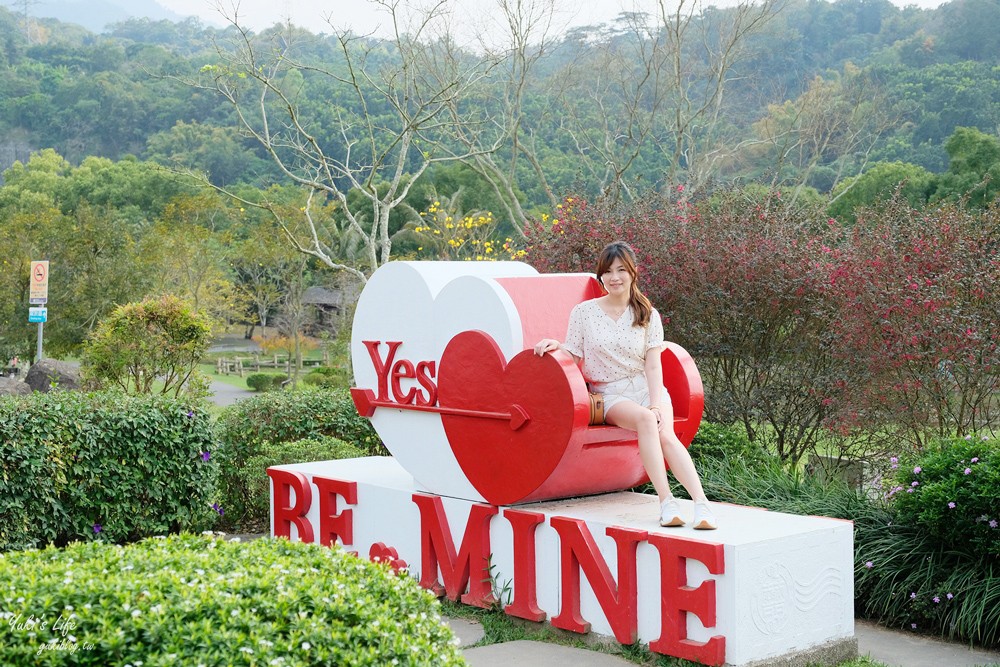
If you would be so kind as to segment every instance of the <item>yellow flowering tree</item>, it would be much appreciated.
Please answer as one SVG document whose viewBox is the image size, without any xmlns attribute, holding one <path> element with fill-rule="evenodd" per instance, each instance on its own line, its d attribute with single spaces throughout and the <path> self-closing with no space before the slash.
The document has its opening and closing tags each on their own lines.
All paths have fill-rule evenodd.
<svg viewBox="0 0 1000 667">
<path fill-rule="evenodd" d="M 502 241 L 497 238 L 497 222 L 490 211 L 480 211 L 464 214 L 457 205 L 461 192 L 457 192 L 450 198 L 435 199 L 426 211 L 419 211 L 420 221 L 407 224 L 407 232 L 416 236 L 418 256 L 442 260 L 466 260 L 489 261 L 516 259 L 523 255 L 523 251 L 518 251 L 512 239 L 507 238 Z"/>
</svg>

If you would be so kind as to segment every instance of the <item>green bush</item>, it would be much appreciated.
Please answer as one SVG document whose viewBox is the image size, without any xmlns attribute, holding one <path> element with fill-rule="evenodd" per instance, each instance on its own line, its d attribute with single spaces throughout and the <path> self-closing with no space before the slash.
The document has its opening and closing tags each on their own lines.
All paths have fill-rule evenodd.
<svg viewBox="0 0 1000 667">
<path fill-rule="evenodd" d="M 264 446 L 323 436 L 336 438 L 356 447 L 364 454 L 383 454 L 384 450 L 369 421 L 358 416 L 348 390 L 308 390 L 304 391 L 268 393 L 248 397 L 225 409 L 217 420 L 218 437 L 223 454 L 220 463 L 220 491 L 228 525 L 238 525 L 250 515 L 250 493 L 243 482 L 251 458 L 262 454 Z"/>
<path fill-rule="evenodd" d="M 945 545 L 961 545 L 977 558 L 989 559 L 1000 565 L 1000 510 L 997 506 L 997 495 L 1000 490 L 1000 441 L 971 438 L 936 442 L 911 463 L 907 462 L 898 469 L 895 487 L 890 490 L 900 523 L 919 529 L 939 543 Z"/>
<path fill-rule="evenodd" d="M 750 441 L 742 429 L 710 422 L 702 422 L 689 450 L 696 465 L 735 458 L 742 460 L 752 469 L 758 466 L 767 466 L 770 457 L 758 444 Z"/>
<path fill-rule="evenodd" d="M 67 548 L 0 554 L 0 585 L 7 601 L 0 610 L 0 664 L 9 665 L 278 665 L 301 666 L 322 665 L 465 665 L 449 627 L 442 622 L 437 601 L 410 577 L 394 575 L 388 567 L 358 559 L 339 549 L 266 538 L 243 544 L 206 536 L 183 535 L 143 541 L 123 547 L 97 543 L 75 543 Z"/>
<path fill-rule="evenodd" d="M 313 369 L 308 374 L 303 377 L 303 381 L 307 384 L 314 386 L 331 389 L 348 386 L 349 380 L 345 369 L 327 366 L 322 366 Z"/>
<path fill-rule="evenodd" d="M 85 379 L 94 386 L 101 388 L 115 388 L 132 393 L 152 393 L 156 381 L 162 385 L 159 393 L 171 393 L 176 397 L 188 388 L 189 379 L 196 374 L 197 363 L 211 344 L 212 318 L 200 311 L 194 311 L 175 296 L 163 296 L 120 306 L 99 324 L 90 335 L 82 353 L 82 372 Z"/>
<path fill-rule="evenodd" d="M 124 541 L 181 530 L 202 530 L 219 517 L 212 507 L 218 471 L 212 425 L 204 405 L 164 396 L 129 396 L 117 393 L 58 392 L 0 399 L 0 549 L 11 549 L 99 537 L 113 541 Z"/>
<path fill-rule="evenodd" d="M 246 381 L 248 387 L 254 391 L 265 392 L 281 388 L 282 383 L 287 379 L 285 375 L 280 374 L 262 373 L 255 373 L 247 376 Z"/>
<path fill-rule="evenodd" d="M 270 486 L 266 471 L 268 467 L 285 464 L 362 457 L 365 453 L 353 445 L 328 436 L 319 437 L 284 443 L 263 443 L 258 454 L 247 457 L 246 463 L 237 473 L 238 486 L 227 489 L 221 501 L 223 507 L 243 508 L 243 513 L 240 522 L 241 527 L 266 527 L 269 519 Z"/>
</svg>

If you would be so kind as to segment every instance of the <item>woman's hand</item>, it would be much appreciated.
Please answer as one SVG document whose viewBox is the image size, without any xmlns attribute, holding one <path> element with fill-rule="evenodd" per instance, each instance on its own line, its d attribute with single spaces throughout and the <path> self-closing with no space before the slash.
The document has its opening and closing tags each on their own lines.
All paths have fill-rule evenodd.
<svg viewBox="0 0 1000 667">
<path fill-rule="evenodd" d="M 554 339 L 543 339 L 534 345 L 534 353 L 539 356 L 543 356 L 547 352 L 560 349 L 561 345 L 559 341 Z"/>
<path fill-rule="evenodd" d="M 665 421 L 662 414 L 661 408 L 655 405 L 649 408 L 654 414 L 656 418 L 657 424 L 657 430 L 662 431 L 664 427 Z"/>
</svg>

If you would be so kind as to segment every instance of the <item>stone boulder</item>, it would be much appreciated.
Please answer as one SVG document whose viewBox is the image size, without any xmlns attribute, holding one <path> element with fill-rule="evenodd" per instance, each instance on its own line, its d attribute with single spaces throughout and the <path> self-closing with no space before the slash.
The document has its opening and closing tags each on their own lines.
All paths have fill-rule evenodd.
<svg viewBox="0 0 1000 667">
<path fill-rule="evenodd" d="M 45 359 L 32 365 L 27 374 L 25 380 L 32 390 L 45 393 L 52 389 L 63 390 L 76 390 L 80 388 L 81 380 L 78 367 L 72 364 L 52 359 Z"/>
<path fill-rule="evenodd" d="M 6 377 L 0 377 L 0 396 L 14 395 L 31 394 L 31 388 L 26 383 L 14 378 Z"/>
</svg>

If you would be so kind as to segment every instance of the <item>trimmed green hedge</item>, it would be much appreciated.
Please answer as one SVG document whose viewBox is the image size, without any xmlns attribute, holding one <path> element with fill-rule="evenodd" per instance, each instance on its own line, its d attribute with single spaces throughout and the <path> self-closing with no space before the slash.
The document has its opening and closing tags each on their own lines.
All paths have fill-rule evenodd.
<svg viewBox="0 0 1000 667">
<path fill-rule="evenodd" d="M 315 368 L 303 377 L 303 381 L 309 385 L 331 389 L 345 386 L 350 384 L 350 379 L 348 371 L 343 368 L 327 366 L 322 366 Z"/>
<path fill-rule="evenodd" d="M 0 554 L 0 664 L 7 665 L 265 665 L 310 666 L 411 665 L 456 666 L 465 664 L 449 627 L 442 622 L 437 601 L 411 577 L 394 575 L 387 567 L 356 558 L 339 549 L 266 538 L 243 544 L 206 536 L 185 535 L 146 540 L 123 547 L 97 543 L 75 543 L 66 548 Z"/>
<path fill-rule="evenodd" d="M 224 452 L 220 462 L 220 495 L 227 525 L 243 527 L 245 523 L 259 523 L 266 515 L 266 498 L 264 502 L 265 514 L 261 516 L 259 498 L 253 489 L 254 484 L 266 483 L 266 474 L 255 457 L 281 458 L 280 448 L 264 452 L 266 446 L 306 439 L 333 438 L 358 448 L 358 455 L 383 454 L 384 450 L 369 421 L 358 415 L 348 390 L 304 390 L 300 391 L 265 393 L 246 398 L 225 409 L 218 418 L 218 439 Z M 321 454 L 318 460 L 347 457 Z M 281 463 L 295 462 L 282 459 Z"/>
<path fill-rule="evenodd" d="M 212 506 L 218 471 L 211 421 L 203 405 L 163 396 L 129 396 L 118 393 L 55 392 L 0 399 L 0 551 L 98 537 L 116 542 L 183 530 L 203 530 L 219 517 Z"/>
<path fill-rule="evenodd" d="M 238 486 L 227 488 L 221 502 L 223 508 L 230 507 L 244 510 L 239 524 L 244 528 L 251 526 L 265 528 L 268 524 L 270 505 L 270 486 L 266 471 L 271 466 L 294 463 L 363 457 L 365 453 L 353 445 L 332 437 L 320 436 L 286 443 L 264 443 L 258 453 L 248 457 L 245 464 L 236 474 Z"/>
<path fill-rule="evenodd" d="M 265 392 L 280 389 L 282 384 L 287 378 L 284 374 L 258 373 L 254 373 L 247 376 L 246 381 L 247 386 L 254 391 Z"/>
</svg>

